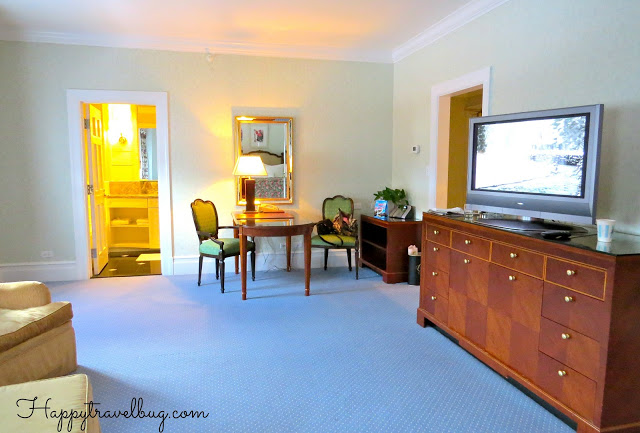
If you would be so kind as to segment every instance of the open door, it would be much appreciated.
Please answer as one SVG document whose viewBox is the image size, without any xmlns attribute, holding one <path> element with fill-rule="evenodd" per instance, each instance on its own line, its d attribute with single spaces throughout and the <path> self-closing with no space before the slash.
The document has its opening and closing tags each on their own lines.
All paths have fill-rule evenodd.
<svg viewBox="0 0 640 433">
<path fill-rule="evenodd" d="M 85 144 L 87 189 L 89 224 L 91 248 L 92 268 L 94 276 L 99 274 L 107 264 L 109 255 L 108 250 L 108 242 L 106 228 L 106 213 L 104 183 L 102 173 L 102 168 L 104 152 L 104 144 L 102 114 L 101 106 L 94 104 L 83 104 L 83 112 L 85 116 Z"/>
</svg>

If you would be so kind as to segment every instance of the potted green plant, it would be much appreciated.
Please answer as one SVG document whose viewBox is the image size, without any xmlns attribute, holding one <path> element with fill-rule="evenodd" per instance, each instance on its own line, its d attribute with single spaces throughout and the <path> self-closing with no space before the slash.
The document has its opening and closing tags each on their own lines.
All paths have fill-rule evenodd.
<svg viewBox="0 0 640 433">
<path fill-rule="evenodd" d="M 399 206 L 408 204 L 407 195 L 404 189 L 393 189 L 386 187 L 385 189 L 375 192 L 374 196 L 376 200 L 384 200 L 389 203 L 393 203 L 393 209 L 389 205 L 388 213 L 390 214 L 393 210 Z"/>
</svg>

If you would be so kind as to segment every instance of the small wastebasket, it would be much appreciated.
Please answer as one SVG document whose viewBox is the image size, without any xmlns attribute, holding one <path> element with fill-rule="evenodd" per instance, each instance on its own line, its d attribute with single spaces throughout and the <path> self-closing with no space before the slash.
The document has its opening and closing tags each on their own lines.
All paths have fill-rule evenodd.
<svg viewBox="0 0 640 433">
<path fill-rule="evenodd" d="M 420 270 L 421 256 L 418 252 L 417 255 L 409 255 L 408 266 L 409 266 L 408 273 L 408 285 L 420 285 Z"/>
</svg>

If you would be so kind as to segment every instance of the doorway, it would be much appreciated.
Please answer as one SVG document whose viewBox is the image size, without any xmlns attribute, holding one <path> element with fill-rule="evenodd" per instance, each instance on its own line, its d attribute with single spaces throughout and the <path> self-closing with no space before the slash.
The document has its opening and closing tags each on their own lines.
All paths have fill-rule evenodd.
<svg viewBox="0 0 640 433">
<path fill-rule="evenodd" d="M 93 235 L 99 228 L 95 222 L 104 221 L 103 244 L 116 241 L 107 257 L 118 254 L 122 257 L 135 255 L 134 259 L 140 258 L 140 254 L 156 254 L 144 257 L 134 266 L 140 270 L 154 261 L 164 276 L 173 274 L 173 247 L 168 135 L 168 107 L 167 94 L 163 92 L 148 92 L 68 90 L 67 97 L 72 179 L 72 195 L 75 235 L 76 265 L 76 279 L 86 279 L 110 267 L 104 264 L 104 248 L 100 248 L 96 241 L 101 237 Z M 96 149 L 90 157 L 86 141 L 98 132 L 92 131 L 91 107 L 101 108 L 103 147 L 102 153 Z M 109 127 L 110 105 L 124 107 L 129 111 L 129 124 L 133 125 L 129 134 L 126 128 L 119 131 Z M 86 185 L 94 185 L 94 205 L 101 198 L 95 193 L 96 183 L 104 198 L 104 218 L 99 217 L 100 210 L 93 209 Z M 103 155 L 103 167 L 92 174 L 87 167 L 97 165 L 92 161 Z M 155 130 L 149 122 L 149 113 L 150 107 L 155 107 Z M 158 180 L 142 179 L 143 173 L 148 176 L 156 171 Z M 142 155 L 141 147 L 144 143 L 148 147 L 147 161 Z M 136 176 L 136 180 L 117 178 L 124 173 Z M 89 112 L 89 133 L 85 128 L 84 117 Z M 156 235 L 152 235 L 149 229 L 154 224 L 157 228 Z M 96 175 L 102 173 L 103 183 L 96 182 Z M 139 190 L 131 191 L 132 183 L 126 184 L 131 181 Z M 155 135 L 155 147 L 149 142 Z M 117 248 L 134 249 L 127 252 Z M 128 229 L 132 234 L 125 234 Z"/>
<path fill-rule="evenodd" d="M 447 166 L 446 170 L 447 176 L 446 189 L 442 189 L 443 195 L 446 190 L 446 195 L 440 200 L 445 208 L 463 207 L 466 202 L 467 173 L 468 161 L 469 119 L 482 116 L 482 107 L 483 89 L 481 85 L 450 95 L 441 97 L 441 109 L 443 109 L 443 100 L 446 99 L 449 106 L 448 114 L 449 119 L 448 130 L 445 130 L 439 138 L 439 145 L 442 140 L 448 140 L 448 144 L 441 149 L 449 148 L 446 152 L 439 152 L 439 155 L 444 155 L 448 161 L 443 161 Z"/>
<path fill-rule="evenodd" d="M 490 76 L 491 68 L 486 68 L 449 81 L 445 82 L 432 87 L 431 98 L 431 148 L 429 170 L 430 187 L 429 208 L 442 208 L 463 207 L 466 199 L 466 194 L 468 154 L 468 123 L 470 118 L 489 114 Z"/>
<path fill-rule="evenodd" d="M 85 176 L 87 180 L 87 206 L 92 265 L 92 277 L 102 278 L 120 276 L 161 275 L 159 231 L 157 166 L 156 159 L 156 106 L 128 104 L 105 104 L 83 103 L 85 134 Z"/>
</svg>

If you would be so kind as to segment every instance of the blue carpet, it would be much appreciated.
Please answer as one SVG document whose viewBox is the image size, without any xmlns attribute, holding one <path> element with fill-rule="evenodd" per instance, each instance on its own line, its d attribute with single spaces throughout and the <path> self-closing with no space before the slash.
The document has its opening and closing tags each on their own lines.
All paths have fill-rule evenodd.
<svg viewBox="0 0 640 433">
<path fill-rule="evenodd" d="M 312 269 L 311 297 L 304 297 L 303 272 L 259 271 L 255 282 L 248 281 L 248 301 L 241 301 L 239 277 L 228 271 L 225 295 L 219 292 L 219 284 L 208 274 L 199 288 L 195 276 L 114 278 L 68 283 L 50 283 L 55 300 L 72 301 L 80 371 L 90 376 L 99 410 L 129 410 L 132 398 L 143 398 L 143 411 L 195 410 L 210 413 L 206 419 L 166 419 L 163 432 L 453 432 L 571 433 L 571 429 L 435 330 L 416 325 L 418 287 L 404 284 L 386 285 L 371 270 L 363 269 L 359 282 L 344 268 L 326 270 Z M 160 420 L 117 418 L 100 420 L 104 433 L 159 432 Z"/>
</svg>

